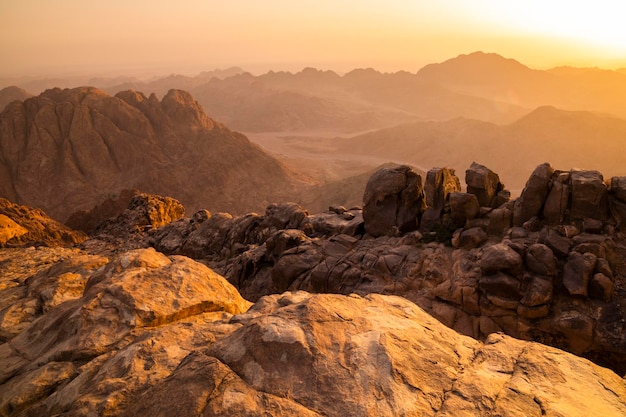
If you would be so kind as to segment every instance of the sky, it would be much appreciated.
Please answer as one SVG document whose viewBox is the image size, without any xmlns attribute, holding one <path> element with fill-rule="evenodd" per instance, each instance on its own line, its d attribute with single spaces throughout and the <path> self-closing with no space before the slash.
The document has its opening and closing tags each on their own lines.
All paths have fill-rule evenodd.
<svg viewBox="0 0 626 417">
<path fill-rule="evenodd" d="M 495 52 L 537 69 L 565 65 L 613 68 L 626 67 L 626 27 L 623 23 L 623 5 L 615 0 L 576 1 L 544 0 L 505 1 L 501 0 L 315 0 L 177 0 L 0 0 L 0 77 L 51 76 L 64 74 L 121 75 L 197 74 L 201 71 L 238 66 L 255 73 L 277 70 L 297 71 L 308 66 L 344 72 L 357 68 L 371 67 L 383 71 L 416 71 L 428 63 L 439 62 L 473 51 Z"/>
</svg>

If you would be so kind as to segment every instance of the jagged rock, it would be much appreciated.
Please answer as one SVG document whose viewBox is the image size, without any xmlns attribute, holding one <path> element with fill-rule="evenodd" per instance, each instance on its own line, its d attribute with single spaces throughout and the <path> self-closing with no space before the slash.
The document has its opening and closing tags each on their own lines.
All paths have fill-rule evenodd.
<svg viewBox="0 0 626 417">
<path fill-rule="evenodd" d="M 565 265 L 563 271 L 563 283 L 569 294 L 575 295 L 588 296 L 588 285 L 595 268 L 597 258 L 596 255 L 589 253 L 582 254 L 577 252 L 571 252 Z"/>
<path fill-rule="evenodd" d="M 517 309 L 517 301 L 519 301 L 520 295 L 520 281 L 517 279 L 505 273 L 499 271 L 491 275 L 482 276 L 479 281 L 479 288 L 488 296 L 493 296 L 503 298 L 509 300 L 514 300 L 512 307 Z M 508 308 L 508 305 L 503 307 Z"/>
<path fill-rule="evenodd" d="M 457 229 L 452 237 L 451 243 L 454 247 L 459 248 L 463 248 L 467 249 L 476 248 L 488 240 L 488 235 L 482 227 L 472 227 L 465 230 L 461 229 Z"/>
<path fill-rule="evenodd" d="M 141 193 L 133 196 L 127 208 L 115 218 L 109 219 L 96 228 L 92 235 L 98 239 L 121 246 L 123 245 L 129 248 L 145 247 L 145 232 L 151 232 L 184 216 L 184 208 L 180 202 L 172 198 Z"/>
<path fill-rule="evenodd" d="M 512 222 L 513 213 L 512 209 L 506 206 L 501 206 L 493 210 L 488 213 L 489 224 L 487 228 L 487 231 L 490 235 L 501 236 L 509 229 L 511 228 Z"/>
<path fill-rule="evenodd" d="M 530 219 L 540 214 L 548 195 L 550 182 L 552 176 L 554 172 L 553 168 L 547 162 L 536 167 L 527 182 L 519 198 L 516 200 L 513 217 L 513 224 L 516 226 L 521 226 Z"/>
<path fill-rule="evenodd" d="M 569 207 L 569 200 L 571 192 L 570 179 L 570 172 L 564 172 L 556 171 L 553 175 L 553 179 L 550 190 L 546 199 L 543 211 L 543 216 L 549 224 L 558 225 L 565 219 L 567 211 Z"/>
<path fill-rule="evenodd" d="M 589 297 L 603 300 L 609 302 L 613 296 L 614 290 L 614 286 L 613 281 L 609 277 L 602 273 L 597 273 L 590 279 L 588 289 Z"/>
<path fill-rule="evenodd" d="M 120 192 L 118 196 L 112 198 L 108 198 L 90 210 L 84 210 L 73 213 L 68 219 L 65 224 L 74 229 L 83 231 L 88 234 L 92 233 L 104 222 L 112 218 L 116 218 L 126 210 L 134 197 L 142 193 L 137 190 L 131 190 L 125 189 Z"/>
<path fill-rule="evenodd" d="M 527 268 L 532 272 L 541 276 L 554 277 L 557 273 L 557 261 L 555 255 L 549 247 L 543 244 L 534 244 L 529 247 L 525 257 L 525 263 Z"/>
<path fill-rule="evenodd" d="M 365 231 L 372 236 L 392 236 L 400 232 L 407 232 L 417 229 L 419 217 L 424 208 L 422 178 L 408 166 L 400 166 L 393 168 L 384 168 L 376 172 L 367 183 L 363 198 L 363 217 L 365 224 Z"/>
<path fill-rule="evenodd" d="M 488 168 L 473 161 L 471 165 L 466 171 L 465 181 L 467 185 L 467 192 L 476 195 L 477 198 L 481 207 L 495 207 L 495 199 L 499 192 L 503 190 L 504 186 L 500 181 L 499 176 Z"/>
<path fill-rule="evenodd" d="M 487 275 L 500 271 L 504 271 L 516 275 L 521 272 L 523 262 L 521 256 L 516 251 L 506 244 L 500 243 L 494 245 L 488 246 L 483 249 L 480 261 L 480 267 L 483 273 Z"/>
<path fill-rule="evenodd" d="M 626 175 L 621 177 L 612 177 L 610 181 L 609 190 L 610 194 L 615 198 L 623 202 L 626 202 Z"/>
<path fill-rule="evenodd" d="M 453 224 L 458 228 L 463 227 L 468 219 L 474 219 L 480 214 L 480 205 L 475 194 L 456 192 L 452 192 L 449 196 L 450 211 Z"/>
<path fill-rule="evenodd" d="M 557 231 L 550 229 L 543 243 L 550 248 L 557 256 L 562 258 L 568 255 L 573 244 L 572 240 L 569 239 L 559 234 Z"/>
<path fill-rule="evenodd" d="M 543 305 L 548 304 L 552 301 L 553 293 L 553 283 L 551 278 L 540 276 L 532 276 L 530 283 L 523 298 L 521 300 L 522 304 L 529 307 L 537 307 Z M 549 309 L 546 309 L 545 313 L 548 313 Z M 535 316 L 531 318 L 536 318 L 539 316 Z"/>
<path fill-rule="evenodd" d="M 41 210 L 12 203 L 4 198 L 0 198 L 0 247 L 16 247 L 32 245 L 65 246 L 72 246 L 84 241 L 88 238 L 84 233 L 73 230 L 66 226 L 50 218 Z"/>
<path fill-rule="evenodd" d="M 339 234 L 346 234 L 352 236 L 361 235 L 365 233 L 363 217 L 361 210 L 347 210 L 340 213 L 335 211 L 308 216 L 307 222 L 309 220 L 314 233 L 324 236 L 331 236 Z"/>
<path fill-rule="evenodd" d="M 596 171 L 572 171 L 571 175 L 572 193 L 572 197 L 570 215 L 571 219 L 583 219 L 587 218 L 599 220 L 605 220 L 607 213 L 607 189 L 602 174 Z"/>
<path fill-rule="evenodd" d="M 9 241 L 15 238 L 18 238 L 29 232 L 28 230 L 18 224 L 4 214 L 0 214 L 0 245 L 5 245 Z"/>
<path fill-rule="evenodd" d="M 420 228 L 422 232 L 427 231 L 431 231 L 435 225 L 440 223 L 444 208 L 448 200 L 448 196 L 452 193 L 459 192 L 461 188 L 459 179 L 455 174 L 454 169 L 446 168 L 433 168 L 427 172 L 424 187 L 424 198 L 426 207 L 421 217 Z"/>
</svg>

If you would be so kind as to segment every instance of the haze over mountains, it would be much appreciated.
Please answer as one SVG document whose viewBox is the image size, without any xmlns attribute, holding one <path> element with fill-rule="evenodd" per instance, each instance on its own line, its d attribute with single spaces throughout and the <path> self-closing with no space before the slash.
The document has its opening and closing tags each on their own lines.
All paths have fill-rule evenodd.
<svg viewBox="0 0 626 417">
<path fill-rule="evenodd" d="M 0 90 L 0 104 L 15 99 L 24 100 L 33 92 L 59 83 L 59 87 L 74 86 L 81 82 L 89 82 L 112 96 L 124 91 L 141 91 L 145 97 L 155 94 L 147 103 L 167 94 L 171 88 L 187 90 L 208 115 L 233 130 L 242 131 L 291 170 L 273 183 L 267 176 L 261 189 L 269 198 L 251 197 L 239 207 L 235 198 L 222 205 L 225 194 L 211 200 L 213 209 L 239 212 L 259 207 L 250 200 L 269 201 L 286 176 L 291 176 L 302 192 L 291 195 L 291 199 L 307 204 L 314 211 L 326 209 L 331 194 L 348 206 L 360 204 L 358 192 L 349 191 L 346 183 L 361 188 L 373 169 L 387 162 L 408 163 L 424 171 L 434 166 L 449 166 L 462 173 L 474 160 L 499 172 L 508 189 L 518 193 L 535 165 L 549 160 L 561 167 L 600 170 L 608 175 L 626 175 L 621 156 L 626 130 L 626 72 L 599 69 L 562 67 L 545 70 L 532 69 L 517 61 L 491 53 L 476 52 L 426 66 L 416 73 L 383 73 L 370 69 L 356 69 L 342 76 L 334 72 L 307 68 L 298 73 L 272 72 L 255 76 L 238 67 L 205 72 L 193 77 L 174 75 L 142 81 L 129 77 L 105 78 L 84 78 L 77 80 L 29 80 L 17 87 Z M 155 173 L 150 181 L 135 179 L 127 187 L 146 186 L 157 178 L 179 189 L 178 197 L 191 208 L 198 209 L 196 191 L 182 191 L 183 179 L 169 180 Z M 180 150 L 164 150 L 170 160 Z M 137 136 L 160 136 L 159 132 L 146 134 L 136 131 Z M 45 206 L 54 217 L 59 214 L 53 207 Z M 312 182 L 324 187 L 314 189 L 308 187 Z M 88 208 L 86 203 L 73 205 L 81 209 Z M 18 202 L 40 205 L 30 199 Z M 109 188 L 96 186 L 100 193 Z M 51 119 L 37 123 L 57 123 Z M 186 154 L 198 153 L 191 147 Z M 119 180 L 114 192 L 122 187 Z M 135 93 L 123 93 L 119 98 Z"/>
</svg>

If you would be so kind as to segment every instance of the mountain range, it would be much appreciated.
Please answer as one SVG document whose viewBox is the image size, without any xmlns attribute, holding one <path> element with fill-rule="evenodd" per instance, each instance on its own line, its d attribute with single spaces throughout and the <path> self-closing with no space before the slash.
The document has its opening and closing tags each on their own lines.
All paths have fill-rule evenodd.
<svg viewBox="0 0 626 417">
<path fill-rule="evenodd" d="M 133 91 L 127 91 L 111 96 L 95 88 L 84 87 L 75 89 L 52 89 L 32 98 L 11 103 L 0 115 L 0 195 L 13 201 L 43 208 L 55 218 L 64 220 L 75 211 L 90 209 L 104 199 L 116 195 L 124 189 L 132 188 L 175 196 L 192 210 L 203 208 L 236 213 L 263 209 L 272 201 L 286 199 L 293 194 L 299 182 L 293 179 L 281 164 L 243 136 L 210 119 L 188 93 L 171 89 L 160 102 L 154 94 L 149 97 Z"/>
</svg>

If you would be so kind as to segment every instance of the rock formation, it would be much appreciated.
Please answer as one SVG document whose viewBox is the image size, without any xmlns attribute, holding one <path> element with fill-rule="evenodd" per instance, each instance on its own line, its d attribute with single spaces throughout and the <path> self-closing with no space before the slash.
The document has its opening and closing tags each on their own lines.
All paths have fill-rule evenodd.
<svg viewBox="0 0 626 417">
<path fill-rule="evenodd" d="M 90 209 L 107 198 L 117 196 L 122 190 L 132 188 L 177 198 L 191 210 L 205 208 L 236 213 L 262 209 L 274 200 L 285 201 L 294 194 L 296 181 L 292 179 L 278 162 L 251 143 L 242 135 L 231 131 L 209 118 L 195 100 L 187 92 L 172 90 L 159 101 L 154 95 L 147 97 L 138 92 L 124 91 L 112 97 L 94 88 L 85 87 L 68 90 L 52 89 L 28 100 L 12 102 L 0 115 L 0 195 L 16 203 L 40 207 L 53 217 L 64 221 L 74 212 Z"/>
<path fill-rule="evenodd" d="M 32 250 L 20 249 L 23 263 L 0 262 L 3 342 L 0 346 L 0 414 L 8 416 L 245 416 L 342 416 L 349 415 L 498 416 L 557 416 L 622 415 L 626 412 L 626 386 L 619 376 L 586 360 L 537 343 L 520 341 L 495 332 L 483 343 L 456 333 L 404 298 L 380 295 L 313 295 L 302 291 L 266 296 L 251 306 L 221 277 L 203 265 L 182 256 L 169 257 L 147 248 L 107 256 L 91 255 L 81 250 L 44 247 Z M 24 306 L 32 306 L 30 315 L 8 317 L 10 312 L 25 311 Z"/>
<path fill-rule="evenodd" d="M 621 373 L 626 373 L 626 336 L 623 286 L 626 278 L 626 243 L 621 233 L 605 233 L 617 227 L 616 218 L 609 216 L 599 225 L 577 219 L 554 226 L 543 218 L 535 216 L 521 227 L 512 227 L 513 213 L 524 209 L 535 188 L 531 185 L 517 202 L 508 202 L 497 208 L 479 207 L 476 194 L 451 192 L 441 213 L 441 224 L 427 234 L 414 230 L 403 234 L 397 226 L 396 210 L 380 210 L 377 215 L 388 216 L 390 212 L 393 219 L 362 216 L 359 210 L 337 210 L 318 215 L 310 215 L 295 204 L 271 206 L 264 215 L 255 214 L 239 217 L 220 214 L 199 213 L 192 218 L 176 221 L 156 231 L 146 242 L 164 253 L 182 254 L 203 260 L 225 276 L 248 300 L 257 301 L 261 296 L 292 290 L 364 295 L 374 293 L 400 295 L 416 303 L 447 325 L 464 334 L 483 340 L 491 333 L 502 331 L 515 337 L 542 342 L 590 358 Z M 372 187 L 366 194 L 379 196 L 379 201 L 397 203 L 403 189 L 377 180 L 390 174 L 384 170 L 372 183 L 381 185 L 381 191 Z M 610 206 L 621 194 L 621 179 L 616 179 L 607 198 Z M 368 233 L 368 222 L 384 226 L 377 237 Z M 416 198 L 413 204 L 414 213 L 424 209 L 424 199 Z M 403 170 L 390 173 L 403 178 L 397 183 L 404 186 L 406 177 Z M 583 196 L 574 195 L 566 201 L 584 200 Z M 419 226 L 419 213 L 413 220 Z M 597 194 L 584 192 L 591 199 Z M 468 200 L 467 207 L 458 202 Z M 549 196 L 549 189 L 541 195 Z"/>
<path fill-rule="evenodd" d="M 87 239 L 85 234 L 71 229 L 64 225 L 50 218 L 41 210 L 15 204 L 3 198 L 0 198 L 0 247 L 16 247 L 30 245 L 67 246 L 72 246 Z"/>
</svg>

